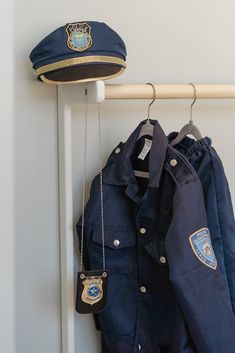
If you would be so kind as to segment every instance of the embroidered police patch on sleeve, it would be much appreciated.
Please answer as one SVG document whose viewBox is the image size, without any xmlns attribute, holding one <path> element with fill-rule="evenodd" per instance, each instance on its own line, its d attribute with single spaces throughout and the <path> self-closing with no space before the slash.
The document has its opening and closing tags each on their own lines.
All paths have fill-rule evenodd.
<svg viewBox="0 0 235 353">
<path fill-rule="evenodd" d="M 208 228 L 202 228 L 191 235 L 189 238 L 190 243 L 193 250 L 198 259 L 207 266 L 215 270 L 217 267 L 217 262 L 211 242 L 210 234 Z"/>
</svg>

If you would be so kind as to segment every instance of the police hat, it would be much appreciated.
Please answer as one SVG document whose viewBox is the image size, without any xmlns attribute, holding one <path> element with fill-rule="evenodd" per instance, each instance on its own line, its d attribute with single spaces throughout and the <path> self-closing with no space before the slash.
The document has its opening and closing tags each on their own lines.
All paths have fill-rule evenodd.
<svg viewBox="0 0 235 353">
<path fill-rule="evenodd" d="M 110 78 L 120 75 L 126 66 L 126 48 L 124 42 L 118 34 L 103 22 L 88 21 L 86 22 L 80 22 L 70 23 L 57 29 L 44 38 L 32 51 L 30 55 L 30 59 L 33 65 L 37 78 L 42 81 L 49 83 L 65 83 L 84 82 Z"/>
</svg>

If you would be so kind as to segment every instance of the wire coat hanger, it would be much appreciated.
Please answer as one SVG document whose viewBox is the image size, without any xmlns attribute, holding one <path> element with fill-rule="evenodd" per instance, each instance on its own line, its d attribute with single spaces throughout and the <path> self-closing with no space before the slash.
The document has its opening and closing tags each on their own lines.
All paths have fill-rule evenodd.
<svg viewBox="0 0 235 353">
<path fill-rule="evenodd" d="M 142 125 L 139 135 L 137 140 L 139 140 L 141 137 L 146 135 L 153 136 L 154 129 L 154 125 L 150 123 L 150 108 L 152 104 L 153 104 L 156 99 L 156 91 L 155 86 L 151 83 L 147 83 L 147 84 L 152 86 L 154 94 L 153 98 L 149 105 L 148 106 L 148 114 L 146 123 Z"/>
<path fill-rule="evenodd" d="M 156 99 L 156 91 L 155 86 L 151 83 L 146 83 L 152 86 L 154 93 L 153 99 L 152 100 L 148 106 L 148 114 L 146 123 L 142 125 L 137 141 L 143 136 L 151 136 L 152 138 L 154 131 L 154 126 L 150 121 L 150 108 Z M 135 176 L 144 178 L 149 179 L 149 172 L 134 170 L 134 172 Z"/>
<path fill-rule="evenodd" d="M 189 84 L 192 85 L 192 86 L 194 90 L 194 98 L 192 104 L 191 102 L 190 111 L 190 119 L 188 124 L 184 125 L 176 137 L 176 138 L 171 141 L 171 146 L 175 146 L 176 145 L 180 142 L 188 135 L 193 135 L 196 140 L 200 140 L 202 137 L 202 136 L 198 128 L 194 125 L 192 117 L 192 112 L 193 106 L 195 103 L 197 99 L 196 86 L 192 83 Z"/>
</svg>

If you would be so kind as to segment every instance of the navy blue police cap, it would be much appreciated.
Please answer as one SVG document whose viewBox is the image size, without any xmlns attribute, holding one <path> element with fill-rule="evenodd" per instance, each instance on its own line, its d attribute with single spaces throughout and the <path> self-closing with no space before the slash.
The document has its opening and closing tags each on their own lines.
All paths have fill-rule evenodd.
<svg viewBox="0 0 235 353">
<path fill-rule="evenodd" d="M 88 21 L 86 22 L 79 22 L 69 23 L 57 29 L 44 38 L 31 52 L 30 57 L 37 78 L 42 81 L 55 84 L 64 83 L 84 82 L 111 78 L 120 75 L 126 67 L 126 49 L 125 44 L 121 38 L 116 32 L 103 22 Z"/>
</svg>

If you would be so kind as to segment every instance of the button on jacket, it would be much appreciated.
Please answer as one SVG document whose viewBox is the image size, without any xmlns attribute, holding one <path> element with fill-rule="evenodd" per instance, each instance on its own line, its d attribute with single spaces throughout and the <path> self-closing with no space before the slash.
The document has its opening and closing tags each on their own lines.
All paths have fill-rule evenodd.
<svg viewBox="0 0 235 353">
<path fill-rule="evenodd" d="M 201 183 L 194 169 L 183 155 L 168 145 L 167 139 L 158 122 L 152 120 L 154 127 L 151 150 L 144 159 L 138 159 L 145 143 L 145 137 L 138 138 L 141 127 L 145 121 L 141 122 L 125 143 L 120 143 L 111 155 L 103 171 L 104 216 L 106 265 L 109 272 L 109 278 L 106 307 L 104 311 L 95 315 L 97 328 L 102 332 L 102 353 L 134 353 L 138 352 L 153 353 L 234 353 L 235 341 L 235 321 L 230 299 L 225 287 L 222 275 L 210 242 Z M 99 175 L 92 182 L 90 197 L 85 212 L 85 268 L 89 270 L 102 269 L 102 250 L 101 231 Z M 134 170 L 149 170 L 149 180 L 135 177 Z M 76 228 L 80 237 L 81 231 L 81 218 Z"/>
<path fill-rule="evenodd" d="M 235 225 L 233 209 L 229 187 L 222 163 L 217 153 L 211 144 L 211 139 L 207 137 L 201 139 L 197 141 L 186 136 L 175 148 L 183 154 L 189 161 L 196 171 L 201 181 L 203 189 L 204 196 L 207 215 L 208 227 L 210 231 L 213 247 L 223 275 L 226 288 L 230 294 L 234 313 L 235 311 Z M 168 136 L 169 142 L 178 134 L 174 132 Z"/>
</svg>

